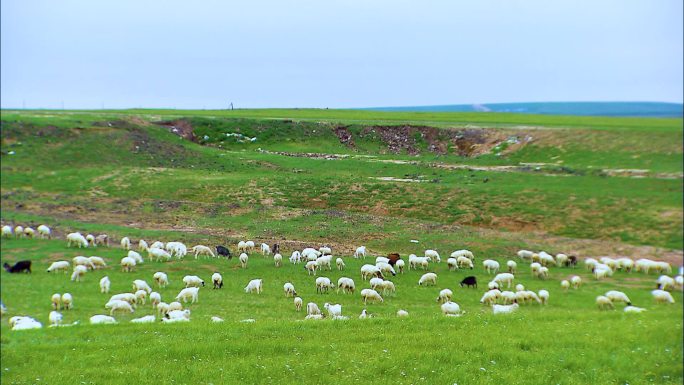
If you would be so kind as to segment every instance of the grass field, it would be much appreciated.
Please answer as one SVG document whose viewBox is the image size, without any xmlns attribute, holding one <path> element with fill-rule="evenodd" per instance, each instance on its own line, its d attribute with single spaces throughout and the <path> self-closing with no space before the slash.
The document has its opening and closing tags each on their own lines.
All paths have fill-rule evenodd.
<svg viewBox="0 0 684 385">
<path fill-rule="evenodd" d="M 520 262 L 516 281 L 535 291 L 544 288 L 552 293 L 549 306 L 527 305 L 511 316 L 495 316 L 479 302 L 487 280 L 480 261 L 491 257 L 503 264 L 522 248 L 588 256 L 619 255 L 669 260 L 674 266 L 682 265 L 682 119 L 604 118 L 455 113 L 395 113 L 329 110 L 257 110 L 211 111 L 131 110 L 127 111 L 2 111 L 1 215 L 3 224 L 50 225 L 58 234 L 54 240 L 2 239 L 1 261 L 33 260 L 33 275 L 2 274 L 1 291 L 9 316 L 26 313 L 46 324 L 52 292 L 74 294 L 75 310 L 63 312 L 66 322 L 81 321 L 81 326 L 14 333 L 2 322 L 2 383 L 299 383 L 342 382 L 466 384 L 634 384 L 682 384 L 682 293 L 674 292 L 675 306 L 655 305 L 650 294 L 657 276 L 622 272 L 597 283 L 585 269 L 552 268 L 550 280 L 532 279 L 527 263 Z M 83 251 L 67 249 L 63 234 L 73 231 L 139 239 L 232 246 L 240 239 L 280 243 L 286 258 L 293 249 L 327 244 L 347 262 L 346 271 L 321 272 L 335 281 L 342 276 L 354 278 L 358 290 L 367 286 L 358 275 L 363 261 L 349 257 L 357 245 L 365 244 L 373 255 L 417 253 L 433 247 L 443 256 L 465 247 L 478 257 L 474 271 L 448 272 L 444 261 L 429 268 L 439 276 L 437 287 L 418 287 L 420 273 L 412 271 L 391 278 L 398 290 L 382 304 L 366 306 L 375 319 L 356 320 L 364 306 L 359 295 L 315 294 L 313 280 L 299 264 L 275 268 L 271 259 L 252 253 L 248 269 L 240 269 L 237 260 L 188 259 L 166 263 L 147 261 L 130 274 L 121 272 L 117 263 L 124 253 L 117 247 Z M 129 291 L 133 279 L 152 281 L 153 272 L 167 271 L 172 285 L 159 291 L 167 303 L 179 292 L 183 275 L 196 274 L 208 281 L 213 270 L 222 272 L 226 286 L 221 290 L 202 288 L 189 325 L 132 325 L 127 320 L 153 313 L 148 304 L 131 315 L 118 315 L 119 325 L 88 326 L 89 316 L 103 313 L 107 295 L 98 293 L 98 280 L 108 274 L 114 293 Z M 304 301 L 341 303 L 349 321 L 307 321 L 283 295 L 282 284 L 291 281 Z M 69 282 L 69 274 L 47 274 L 49 262 L 79 255 L 100 255 L 111 267 L 87 274 L 83 283 Z M 648 312 L 639 315 L 595 309 L 594 298 L 610 289 L 622 290 Z M 440 288 L 450 287 L 466 315 L 455 319 L 442 317 L 435 301 Z M 579 290 L 562 293 L 558 281 L 578 273 L 586 284 Z M 248 296 L 241 290 L 250 279 L 264 278 L 265 293 Z M 479 278 L 481 289 L 460 289 L 458 282 L 471 273 Z M 194 140 L 182 139 L 171 128 L 191 128 Z M 342 127 L 354 140 L 346 143 L 337 131 Z M 410 311 L 407 319 L 395 318 L 398 308 Z M 254 142 L 237 140 L 233 133 L 257 138 Z M 222 325 L 208 322 L 213 315 L 226 319 Z"/>
</svg>

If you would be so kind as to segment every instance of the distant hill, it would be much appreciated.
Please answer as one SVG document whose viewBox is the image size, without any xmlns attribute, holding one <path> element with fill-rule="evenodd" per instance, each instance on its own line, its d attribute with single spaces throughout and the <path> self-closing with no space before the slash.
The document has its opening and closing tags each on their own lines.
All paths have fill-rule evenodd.
<svg viewBox="0 0 684 385">
<path fill-rule="evenodd" d="M 533 103 L 505 103 L 458 105 L 415 106 L 395 107 L 386 107 L 368 108 L 368 110 L 385 111 L 443 112 L 504 112 L 534 114 L 557 115 L 598 116 L 672 117 L 683 117 L 683 104 L 673 103 L 651 102 L 535 102 Z"/>
</svg>

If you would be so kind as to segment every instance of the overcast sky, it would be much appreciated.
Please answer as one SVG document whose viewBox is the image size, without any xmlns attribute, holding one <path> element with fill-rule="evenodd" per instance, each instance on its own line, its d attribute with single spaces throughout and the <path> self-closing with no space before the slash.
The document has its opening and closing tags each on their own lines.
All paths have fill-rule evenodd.
<svg viewBox="0 0 684 385">
<path fill-rule="evenodd" d="M 597 0 L 403 1 L 398 0 L 282 1 L 107 1 L 1 0 L 1 107 L 55 108 L 117 108 L 134 107 L 225 108 L 231 100 L 237 107 L 359 107 L 545 101 L 662 101 L 683 102 L 683 0 Z"/>
</svg>

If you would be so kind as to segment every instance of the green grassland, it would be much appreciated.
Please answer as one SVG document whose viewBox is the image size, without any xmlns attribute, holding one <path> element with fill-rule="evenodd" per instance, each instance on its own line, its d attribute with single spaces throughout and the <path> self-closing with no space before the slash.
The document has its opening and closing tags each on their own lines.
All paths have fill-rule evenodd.
<svg viewBox="0 0 684 385">
<path fill-rule="evenodd" d="M 14 333 L 2 322 L 2 383 L 319 383 L 324 381 L 389 383 L 490 384 L 682 383 L 682 293 L 674 292 L 675 306 L 655 305 L 649 295 L 657 276 L 619 272 L 608 280 L 596 282 L 585 269 L 552 268 L 547 282 L 530 277 L 528 264 L 520 262 L 516 281 L 533 290 L 546 289 L 552 293 L 549 306 L 527 305 L 511 316 L 493 316 L 479 301 L 483 291 L 457 287 L 463 277 L 476 274 L 483 287 L 487 280 L 480 262 L 489 257 L 504 263 L 522 248 L 587 256 L 620 255 L 668 259 L 675 266 L 682 265 L 682 119 L 568 117 L 467 113 L 392 113 L 344 110 L 246 110 L 224 111 L 129 110 L 121 111 L 1 111 L 1 215 L 3 224 L 49 225 L 57 232 L 54 240 L 2 239 L 1 261 L 33 260 L 33 275 L 12 275 L 2 271 L 1 293 L 10 315 L 28 314 L 46 324 L 52 292 L 72 292 L 76 309 L 63 313 L 66 322 L 81 321 L 81 326 Z M 358 291 L 366 286 L 358 274 L 362 261 L 349 257 L 355 247 L 364 243 L 374 256 L 397 251 L 404 256 L 434 247 L 443 256 L 466 247 L 478 256 L 474 271 L 448 272 L 444 262 L 430 266 L 439 275 L 437 287 L 418 287 L 419 271 L 391 277 L 398 290 L 382 304 L 366 306 L 375 319 L 355 319 L 364 307 L 359 295 L 315 294 L 313 280 L 299 264 L 275 268 L 271 259 L 252 253 L 248 269 L 240 269 L 237 260 L 188 259 L 166 263 L 147 261 L 130 274 L 121 272 L 117 263 L 124 253 L 117 247 L 83 251 L 68 249 L 62 235 L 71 231 L 150 240 L 233 246 L 240 239 L 281 243 L 286 259 L 292 250 L 327 244 L 348 263 L 345 271 L 321 272 L 335 281 L 343 275 L 355 279 Z M 117 315 L 120 325 L 86 326 L 89 316 L 103 313 L 107 296 L 98 292 L 99 278 L 109 275 L 113 293 L 128 291 L 134 278 L 152 282 L 153 272 L 167 271 L 172 285 L 159 291 L 167 303 L 179 292 L 183 275 L 196 274 L 208 281 L 213 270 L 222 272 L 226 285 L 222 290 L 200 289 L 200 302 L 191 306 L 193 321 L 186 325 L 131 325 L 126 321 L 153 312 L 148 304 L 131 315 Z M 293 282 L 304 301 L 341 303 L 349 321 L 305 321 L 281 291 L 285 281 Z M 105 270 L 88 273 L 82 283 L 69 282 L 68 274 L 46 274 L 49 262 L 78 255 L 100 255 L 111 265 Z M 636 315 L 596 310 L 593 298 L 613 288 L 627 292 L 635 305 L 648 308 L 647 313 Z M 443 287 L 450 287 L 466 315 L 453 319 L 442 317 L 435 299 Z M 562 293 L 558 281 L 578 273 L 586 283 L 580 290 Z M 259 277 L 266 283 L 263 295 L 247 295 L 241 290 L 250 279 Z M 191 126 L 195 140 L 179 138 L 170 127 Z M 341 141 L 334 131 L 341 127 L 353 136 L 353 145 Z M 473 135 L 483 143 L 462 143 L 459 135 Z M 410 311 L 408 320 L 394 317 L 398 308 Z M 214 314 L 227 320 L 222 325 L 208 322 Z M 257 140 L 238 140 L 235 132 Z"/>
</svg>

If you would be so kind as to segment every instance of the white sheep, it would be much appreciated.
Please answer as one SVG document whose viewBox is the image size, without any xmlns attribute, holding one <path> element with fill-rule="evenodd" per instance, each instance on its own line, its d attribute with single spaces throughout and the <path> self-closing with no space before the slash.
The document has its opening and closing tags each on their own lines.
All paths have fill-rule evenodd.
<svg viewBox="0 0 684 385">
<path fill-rule="evenodd" d="M 160 293 L 156 292 L 151 292 L 149 296 L 151 305 L 152 305 L 152 308 L 156 308 L 161 302 L 161 297 Z"/>
<path fill-rule="evenodd" d="M 72 257 L 72 262 L 75 268 L 78 265 L 85 266 L 83 267 L 94 269 L 95 267 L 91 262 L 89 258 L 82 256 L 77 256 L 73 258 Z"/>
<path fill-rule="evenodd" d="M 372 289 L 363 289 L 360 294 L 361 294 L 364 304 L 367 304 L 368 301 L 376 302 L 378 301 L 382 303 L 384 300 L 377 291 L 376 291 Z"/>
<path fill-rule="evenodd" d="M 301 297 L 295 297 L 293 301 L 294 302 L 295 310 L 297 311 L 301 311 L 303 305 L 303 301 Z"/>
<path fill-rule="evenodd" d="M 122 248 L 129 251 L 131 243 L 129 238 L 127 237 L 123 237 L 120 242 Z"/>
<path fill-rule="evenodd" d="M 500 289 L 498 282 L 494 281 L 492 281 L 487 284 L 489 290 L 498 289 Z"/>
<path fill-rule="evenodd" d="M 511 304 L 515 302 L 517 298 L 517 294 L 511 291 L 501 291 L 500 294 L 499 298 L 502 300 L 503 304 Z"/>
<path fill-rule="evenodd" d="M 611 290 L 606 293 L 605 294 L 606 297 L 610 299 L 613 303 L 618 302 L 622 302 L 626 304 L 627 305 L 631 305 L 631 301 L 626 294 L 620 291 Z"/>
<path fill-rule="evenodd" d="M 587 258 L 584 260 L 585 268 L 586 266 L 587 270 L 592 271 L 594 268 L 598 263 L 599 262 L 595 259 L 593 258 Z"/>
<path fill-rule="evenodd" d="M 40 237 L 42 238 L 46 238 L 50 239 L 51 237 L 51 229 L 47 226 L 43 224 L 39 226 L 38 225 L 37 230 L 38 232 Z M 3 228 L 3 236 L 4 234 L 4 226 Z"/>
<path fill-rule="evenodd" d="M 581 277 L 575 275 L 571 277 L 570 281 L 572 285 L 573 289 L 579 289 L 582 283 L 582 281 Z"/>
<path fill-rule="evenodd" d="M 462 256 L 467 258 L 474 262 L 475 258 L 474 255 L 471 251 L 464 249 L 460 250 L 458 250 L 451 253 L 450 257 L 458 259 L 458 257 Z"/>
<path fill-rule="evenodd" d="M 239 257 L 239 260 L 242 268 L 247 268 L 249 258 L 247 254 L 245 253 L 241 253 Z"/>
<path fill-rule="evenodd" d="M 214 272 L 211 277 L 211 278 L 213 285 L 213 289 L 221 289 L 223 286 L 223 279 L 221 274 L 217 272 Z"/>
<path fill-rule="evenodd" d="M 534 253 L 532 251 L 526 250 L 521 250 L 517 252 L 518 257 L 522 259 L 523 260 L 530 260 L 532 257 Z"/>
<path fill-rule="evenodd" d="M 61 295 L 58 293 L 56 293 L 51 296 L 51 305 L 53 309 L 58 310 L 61 308 Z"/>
<path fill-rule="evenodd" d="M 515 278 L 513 274 L 509 273 L 499 273 L 494 277 L 493 281 L 498 283 L 501 287 L 505 282 L 507 288 L 510 288 L 513 283 L 514 278 Z"/>
<path fill-rule="evenodd" d="M 549 268 L 545 266 L 543 266 L 538 270 L 537 275 L 537 277 L 544 280 L 548 278 L 549 274 Z"/>
<path fill-rule="evenodd" d="M 295 251 L 294 250 L 289 258 L 289 261 L 293 264 L 297 264 L 301 262 L 302 261 L 302 257 L 300 252 L 296 250 Z"/>
<path fill-rule="evenodd" d="M 488 274 L 497 273 L 500 267 L 500 265 L 497 261 L 488 259 L 483 261 L 483 266 Z"/>
<path fill-rule="evenodd" d="M 332 256 L 330 255 L 324 255 L 319 257 L 316 260 L 319 269 L 321 269 L 325 267 L 327 267 L 330 272 L 332 270 L 331 265 Z"/>
<path fill-rule="evenodd" d="M 316 290 L 317 293 L 327 293 L 329 288 L 333 288 L 333 285 L 330 279 L 326 277 L 318 277 L 315 282 Z"/>
<path fill-rule="evenodd" d="M 659 290 L 654 290 L 651 292 L 654 299 L 656 303 L 668 303 L 672 304 L 675 303 L 674 299 L 670 293 L 666 291 L 658 289 Z"/>
<path fill-rule="evenodd" d="M 284 294 L 285 292 L 285 297 L 296 297 L 297 295 L 295 288 L 293 284 L 289 282 L 286 282 L 283 286 Z"/>
<path fill-rule="evenodd" d="M 425 250 L 424 255 L 424 257 L 428 258 L 433 259 L 438 263 L 441 263 L 441 259 L 440 256 L 437 251 L 430 249 L 429 250 Z"/>
<path fill-rule="evenodd" d="M 261 251 L 262 255 L 270 255 L 271 253 L 271 249 L 269 245 L 265 243 L 262 243 L 261 246 Z"/>
<path fill-rule="evenodd" d="M 140 304 L 144 305 L 146 301 L 146 298 L 148 293 L 144 290 L 136 290 L 134 294 L 136 298 L 136 304 Z"/>
<path fill-rule="evenodd" d="M 66 238 L 67 240 L 67 247 L 70 247 L 75 246 L 79 248 L 86 248 L 88 247 L 88 243 L 84 236 L 81 234 L 77 232 L 78 233 L 69 233 Z"/>
<path fill-rule="evenodd" d="M 631 272 L 634 267 L 634 261 L 630 258 L 626 257 L 622 257 L 617 259 L 617 268 L 624 271 L 629 272 Z"/>
<path fill-rule="evenodd" d="M 133 306 L 135 306 L 137 299 L 133 293 L 119 293 L 121 294 L 116 294 L 110 297 L 110 301 L 117 300 L 122 300 L 127 302 Z"/>
<path fill-rule="evenodd" d="M 461 268 L 468 268 L 472 270 L 474 267 L 472 260 L 468 258 L 465 256 L 460 256 L 458 257 L 457 258 L 457 263 L 460 269 Z"/>
<path fill-rule="evenodd" d="M 358 318 L 360 319 L 364 319 L 371 318 L 371 316 L 367 311 L 366 309 L 363 309 Z"/>
<path fill-rule="evenodd" d="M 337 292 L 338 294 L 341 288 L 343 292 L 345 294 L 349 293 L 353 294 L 355 290 L 355 285 L 354 281 L 350 278 L 346 277 L 342 277 L 338 279 L 337 286 Z"/>
<path fill-rule="evenodd" d="M 332 304 L 326 303 L 325 302 L 324 307 L 328 312 L 329 317 L 341 316 L 342 310 L 342 305 L 338 304 L 330 305 Z"/>
<path fill-rule="evenodd" d="M 396 293 L 396 288 L 393 282 L 388 280 L 384 280 L 381 286 L 383 295 L 392 293 L 392 294 Z"/>
<path fill-rule="evenodd" d="M 675 277 L 675 288 L 680 290 L 684 289 L 684 277 L 681 275 L 679 275 Z"/>
<path fill-rule="evenodd" d="M 510 259 L 507 263 L 508 272 L 514 274 L 516 274 L 515 273 L 517 269 L 517 264 L 515 261 L 511 260 Z"/>
<path fill-rule="evenodd" d="M 313 273 L 314 276 L 316 276 L 317 268 L 318 270 L 318 265 L 317 261 L 313 260 L 315 261 L 308 261 L 305 266 L 305 270 L 306 269 L 308 274 L 310 275 Z"/>
<path fill-rule="evenodd" d="M 457 260 L 456 258 L 451 258 L 451 257 L 447 259 L 447 266 L 449 271 L 454 271 L 458 269 L 458 265 Z"/>
<path fill-rule="evenodd" d="M 160 288 L 163 288 L 169 284 L 169 282 L 167 274 L 163 272 L 157 272 L 153 274 L 153 279 L 157 284 Z"/>
<path fill-rule="evenodd" d="M 336 264 L 337 268 L 339 271 L 343 271 L 345 267 L 345 264 L 343 259 L 341 258 L 336 258 Z"/>
<path fill-rule="evenodd" d="M 458 304 L 454 302 L 449 301 L 444 303 L 440 306 L 442 313 L 446 316 L 458 317 L 462 315 L 463 313 L 460 308 Z"/>
<path fill-rule="evenodd" d="M 396 261 L 395 266 L 400 273 L 403 274 L 404 272 L 405 264 L 404 260 L 400 260 L 402 259 Z"/>
<path fill-rule="evenodd" d="M 89 246 L 96 247 L 95 240 L 95 236 L 91 234 L 87 234 L 85 237 L 87 242 L 88 242 Z"/>
<path fill-rule="evenodd" d="M 544 305 L 548 304 L 549 296 L 550 296 L 549 291 L 541 289 L 543 290 L 539 290 L 538 295 L 539 299 L 540 299 L 542 304 Z"/>
<path fill-rule="evenodd" d="M 95 237 L 95 245 L 105 246 L 108 247 L 109 245 L 109 238 L 107 234 L 100 234 Z"/>
<path fill-rule="evenodd" d="M 387 263 L 379 262 L 381 263 L 376 263 L 376 267 L 383 273 L 386 274 L 390 274 L 394 276 L 396 275 L 396 272 L 392 266 L 388 263 Z"/>
<path fill-rule="evenodd" d="M 95 269 L 104 268 L 107 266 L 103 258 L 102 258 L 98 256 L 92 256 L 88 258 L 89 262 L 90 265 Z"/>
<path fill-rule="evenodd" d="M 159 314 L 163 316 L 167 314 L 170 310 L 169 308 L 170 306 L 169 304 L 162 302 L 161 302 L 157 304 L 157 310 Z"/>
<path fill-rule="evenodd" d="M 597 264 L 594 268 L 593 273 L 596 280 L 599 280 L 603 278 L 612 276 L 613 272 L 608 265 L 602 264 Z"/>
<path fill-rule="evenodd" d="M 418 284 L 421 286 L 425 285 L 425 286 L 429 285 L 427 284 L 436 285 L 437 277 L 438 276 L 434 273 L 424 273 L 419 280 Z"/>
<path fill-rule="evenodd" d="M 401 309 L 397 311 L 396 315 L 401 318 L 408 317 L 409 315 L 409 313 L 405 310 Z"/>
<path fill-rule="evenodd" d="M 561 266 L 565 266 L 567 263 L 569 259 L 569 258 L 566 254 L 560 253 L 558 253 L 555 258 L 557 265 Z"/>
<path fill-rule="evenodd" d="M 89 322 L 90 320 L 90 324 L 115 324 L 117 323 L 115 319 L 113 317 L 105 315 L 95 315 L 91 317 L 90 316 Z"/>
<path fill-rule="evenodd" d="M 4 225 L 3 227 L 2 225 L 1 233 L 3 238 L 8 238 L 12 237 L 13 233 L 13 231 L 12 227 L 8 225 Z"/>
<path fill-rule="evenodd" d="M 56 311 L 51 311 L 49 314 L 49 321 L 52 327 L 53 326 L 58 326 L 62 323 L 63 315 Z"/>
<path fill-rule="evenodd" d="M 212 316 L 211 318 L 211 322 L 214 323 L 220 323 L 224 322 L 224 319 L 221 318 L 216 316 Z"/>
<path fill-rule="evenodd" d="M 492 308 L 493 314 L 509 314 L 514 312 L 518 310 L 519 306 L 517 303 L 514 303 L 510 305 L 500 305 L 496 304 L 492 305 Z"/>
<path fill-rule="evenodd" d="M 657 287 L 662 290 L 674 289 L 676 284 L 675 283 L 675 279 L 666 275 L 662 275 L 657 279 L 656 284 L 657 282 Z"/>
<path fill-rule="evenodd" d="M 332 250 L 330 247 L 326 246 L 321 246 L 323 247 L 319 247 L 318 251 L 323 255 L 330 255 L 332 254 Z"/>
<path fill-rule="evenodd" d="M 101 293 L 109 293 L 111 284 L 110 280 L 107 275 L 99 281 L 100 289 Z"/>
<path fill-rule="evenodd" d="M 138 279 L 136 279 L 135 281 L 134 279 L 132 286 L 134 291 L 141 290 L 143 290 L 149 293 L 152 291 L 151 287 L 148 285 L 146 281 Z"/>
<path fill-rule="evenodd" d="M 132 313 L 135 311 L 131 305 L 131 304 L 125 301 L 119 300 L 112 300 L 106 303 L 104 308 L 109 309 L 110 309 L 110 315 L 114 315 L 114 312 L 121 311 Z"/>
<path fill-rule="evenodd" d="M 20 238 L 24 236 L 24 230 L 23 226 L 19 225 L 14 228 L 14 234 L 16 238 Z"/>
<path fill-rule="evenodd" d="M 205 286 L 205 284 L 204 280 L 203 280 L 197 276 L 192 275 L 185 275 L 182 280 L 185 285 L 186 288 L 191 287 L 196 287 Z"/>
<path fill-rule="evenodd" d="M 172 255 L 162 248 L 151 247 L 147 249 L 148 255 L 148 256 L 151 260 L 153 258 L 157 261 L 166 260 L 164 261 L 169 261 L 172 259 Z"/>
<path fill-rule="evenodd" d="M 153 315 L 149 315 L 141 317 L 132 319 L 130 322 L 133 323 L 153 323 L 156 321 L 156 317 Z"/>
<path fill-rule="evenodd" d="M 570 282 L 567 280 L 563 280 L 560 282 L 561 288 L 562 288 L 564 292 L 567 292 L 570 287 Z"/>
<path fill-rule="evenodd" d="M 183 307 L 181 303 L 177 301 L 175 301 L 168 304 L 168 312 L 175 311 L 179 310 L 177 311 L 183 310 Z"/>
<path fill-rule="evenodd" d="M 244 289 L 245 292 L 248 293 L 257 292 L 255 293 L 259 294 L 262 292 L 262 286 L 263 282 L 262 279 L 252 279 Z"/>
<path fill-rule="evenodd" d="M 641 313 L 645 311 L 647 309 L 633 306 L 627 306 L 622 310 L 626 313 Z"/>
<path fill-rule="evenodd" d="M 31 239 L 35 237 L 35 230 L 30 227 L 26 227 L 24 230 L 24 234 L 26 238 L 31 238 Z"/>
<path fill-rule="evenodd" d="M 363 257 L 365 260 L 366 254 L 366 247 L 364 246 L 359 246 L 354 253 L 353 257 L 356 258 Z"/>
<path fill-rule="evenodd" d="M 378 256 L 375 261 L 376 265 L 379 263 L 388 263 L 390 262 L 389 258 L 386 257 Z"/>
<path fill-rule="evenodd" d="M 443 289 L 439 292 L 439 296 L 438 296 L 436 301 L 438 302 L 442 302 L 442 303 L 451 301 L 453 294 L 453 292 L 449 289 Z"/>
<path fill-rule="evenodd" d="M 542 251 L 538 254 L 539 258 L 539 262 L 540 262 L 542 266 L 556 266 L 557 264 L 554 258 L 549 254 L 544 251 Z"/>
<path fill-rule="evenodd" d="M 149 247 L 148 243 L 143 239 L 140 239 L 138 243 L 138 250 L 140 251 L 144 251 L 148 249 Z"/>
<path fill-rule="evenodd" d="M 203 245 L 197 245 L 193 247 L 192 246 L 191 250 L 194 254 L 195 259 L 198 259 L 199 256 L 211 257 L 214 258 L 216 257 L 214 253 L 211 248 L 208 247 Z"/>
<path fill-rule="evenodd" d="M 75 266 L 71 276 L 71 281 L 80 282 L 85 275 L 87 271 L 86 267 L 82 265 L 77 265 Z"/>
<path fill-rule="evenodd" d="M 174 298 L 179 301 L 182 300 L 184 304 L 185 303 L 189 300 L 193 303 L 198 302 L 198 297 L 199 287 L 187 287 L 183 289 L 179 292 L 179 294 Z"/>
<path fill-rule="evenodd" d="M 69 310 L 73 308 L 73 298 L 71 294 L 69 293 L 64 293 L 63 295 L 62 293 L 61 301 L 63 309 Z"/>
<path fill-rule="evenodd" d="M 144 261 L 141 255 L 137 252 L 133 250 L 129 250 L 127 254 L 127 257 L 133 258 L 136 262 L 136 264 L 140 264 L 144 263 Z"/>
<path fill-rule="evenodd" d="M 183 259 L 188 252 L 186 245 L 181 242 L 168 242 L 165 246 L 165 250 L 178 259 Z M 210 256 L 214 257 L 213 252 L 206 246 L 199 245 L 192 249 L 192 251 L 195 251 L 195 259 L 197 259 L 199 254 Z"/>
<path fill-rule="evenodd" d="M 165 250 L 165 245 L 163 242 L 159 241 L 156 241 L 152 243 L 149 248 L 156 248 L 160 249 Z"/>
<path fill-rule="evenodd" d="M 542 265 L 541 264 L 537 262 L 534 262 L 530 264 L 530 269 L 533 276 L 537 277 L 540 269 L 541 269 Z"/>
<path fill-rule="evenodd" d="M 363 280 L 366 280 L 372 277 L 384 278 L 383 274 L 382 273 L 378 267 L 373 265 L 366 264 L 361 267 L 361 276 Z"/>
<path fill-rule="evenodd" d="M 371 288 L 377 290 L 377 289 L 382 287 L 384 281 L 380 278 L 374 277 L 370 279 L 369 284 Z"/>
<path fill-rule="evenodd" d="M 282 265 L 282 260 L 283 258 L 281 254 L 280 253 L 276 253 L 273 257 L 275 267 L 281 267 Z"/>
<path fill-rule="evenodd" d="M 251 251 L 255 248 L 255 243 L 252 241 L 247 241 L 245 242 L 246 250 Z"/>
<path fill-rule="evenodd" d="M 517 284 L 515 287 L 516 292 L 526 291 L 525 290 L 525 289 L 524 285 L 520 284 Z"/>
<path fill-rule="evenodd" d="M 239 241 L 237 245 L 237 248 L 239 252 L 242 252 L 247 251 L 246 241 Z"/>
<path fill-rule="evenodd" d="M 174 310 L 170 311 L 162 318 L 162 322 L 165 323 L 190 322 L 190 310 L 186 309 L 187 310 Z"/>
<path fill-rule="evenodd" d="M 493 289 L 495 290 L 490 290 L 484 293 L 480 300 L 480 303 L 488 305 L 495 304 L 500 297 L 501 293 L 498 289 Z"/>
<path fill-rule="evenodd" d="M 320 315 L 321 313 L 320 309 L 319 308 L 316 303 L 310 302 L 307 305 L 307 315 Z"/>
<path fill-rule="evenodd" d="M 596 303 L 600 310 L 613 309 L 614 309 L 614 307 L 613 303 L 610 298 L 602 295 L 596 297 Z"/>
<path fill-rule="evenodd" d="M 136 260 L 130 257 L 125 257 L 121 259 L 120 264 L 122 268 L 122 271 L 127 272 L 131 272 L 136 265 Z"/>
</svg>

